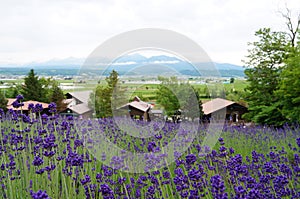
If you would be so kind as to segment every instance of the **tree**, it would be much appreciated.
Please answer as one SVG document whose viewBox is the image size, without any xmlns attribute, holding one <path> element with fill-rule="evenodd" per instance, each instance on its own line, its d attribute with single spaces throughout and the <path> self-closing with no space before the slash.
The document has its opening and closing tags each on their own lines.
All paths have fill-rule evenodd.
<svg viewBox="0 0 300 199">
<path fill-rule="evenodd" d="M 118 79 L 118 74 L 114 69 L 107 78 L 106 76 L 105 83 L 107 84 L 100 84 L 96 87 L 95 91 L 91 94 L 90 99 L 90 105 L 94 108 L 96 113 L 96 117 L 112 117 L 113 113 L 113 108 L 115 108 L 118 106 L 115 104 L 120 104 L 120 102 L 119 102 L 122 98 L 122 92 L 119 86 L 118 85 L 119 77 Z"/>
<path fill-rule="evenodd" d="M 273 124 L 284 119 L 280 112 L 280 104 L 278 104 L 278 98 L 275 97 L 274 93 L 278 87 L 280 79 L 280 73 L 283 67 L 284 60 L 288 57 L 290 44 L 285 33 L 281 32 L 272 32 L 269 28 L 259 29 L 255 34 L 260 40 L 249 44 L 253 48 L 249 50 L 248 61 L 244 62 L 248 68 L 244 71 L 249 84 L 246 89 L 246 94 L 245 98 L 249 106 L 249 113 L 244 114 L 244 117 L 258 123 Z M 264 118 L 267 115 L 277 116 L 270 122 Z"/>
<path fill-rule="evenodd" d="M 42 101 L 44 100 L 40 100 L 45 98 L 44 94 L 44 90 L 41 83 L 35 73 L 33 69 L 31 69 L 27 76 L 24 79 L 24 85 L 21 92 L 23 94 L 24 98 L 24 100 L 31 100 Z"/>
<path fill-rule="evenodd" d="M 230 79 L 230 84 L 233 84 L 235 80 L 232 76 Z"/>
<path fill-rule="evenodd" d="M 164 107 L 165 112 L 167 116 L 171 116 L 180 108 L 180 104 L 176 95 L 176 92 L 178 92 L 178 79 L 175 77 L 166 78 L 166 77 L 159 76 L 158 79 L 161 83 L 158 87 L 156 94 L 157 103 Z"/>
<path fill-rule="evenodd" d="M 20 93 L 21 95 L 22 90 L 22 86 L 19 84 L 13 84 L 13 86 L 12 86 L 7 89 L 6 90 L 5 94 L 7 98 L 16 98 L 16 95 L 17 97 Z"/>
<path fill-rule="evenodd" d="M 4 110 L 5 113 L 7 110 L 7 103 L 8 101 L 5 96 L 3 92 L 0 91 L 0 108 Z"/>
<path fill-rule="evenodd" d="M 115 88 L 119 80 L 117 71 L 113 70 L 112 71 L 108 77 L 105 78 L 107 79 L 105 79 L 109 88 L 112 90 Z"/>
<path fill-rule="evenodd" d="M 293 24 L 292 19 L 292 14 L 290 9 L 286 8 L 286 12 L 280 12 L 282 16 L 286 21 L 286 24 L 288 29 L 288 33 L 287 33 L 290 39 L 290 42 L 293 49 L 295 47 L 297 42 L 296 40 L 298 36 L 299 29 L 300 23 L 300 13 L 297 18 L 296 24 Z"/>
<path fill-rule="evenodd" d="M 97 89 L 91 94 L 91 98 L 94 99 L 94 103 L 89 105 L 91 105 L 94 106 L 96 117 L 104 118 L 105 117 L 110 117 L 112 116 L 111 103 L 111 91 L 109 87 L 104 85 L 99 85 L 95 88 Z"/>
<path fill-rule="evenodd" d="M 203 98 L 210 98 L 210 94 L 211 95 L 207 86 L 205 85 L 203 89 Z"/>
<path fill-rule="evenodd" d="M 293 123 L 296 122 L 300 123 L 300 68 L 300 50 L 298 46 L 298 51 L 286 61 L 287 64 L 285 69 L 282 72 L 280 76 L 281 80 L 278 91 L 275 92 L 280 100 L 280 103 L 282 107 L 282 113 L 287 119 L 289 123 Z"/>
<path fill-rule="evenodd" d="M 184 95 L 187 97 L 184 103 L 183 109 L 184 111 L 184 116 L 192 119 L 193 122 L 195 118 L 199 118 L 199 121 L 201 121 L 204 114 L 202 108 L 202 101 L 201 101 L 199 93 L 196 90 L 196 89 L 188 84 L 187 84 L 183 87 L 186 87 L 182 90 L 188 91 L 187 95 Z"/>
<path fill-rule="evenodd" d="M 65 104 L 64 101 L 65 97 L 63 92 L 59 86 L 58 82 L 52 80 L 51 87 L 49 90 L 48 99 L 49 102 L 53 102 L 56 103 L 57 107 L 57 111 L 59 112 L 65 110 L 67 106 L 66 102 Z"/>
<path fill-rule="evenodd" d="M 177 114 L 180 109 L 182 112 L 182 116 L 189 118 L 193 120 L 196 118 L 202 119 L 200 118 L 203 116 L 202 105 L 199 94 L 194 87 L 193 87 L 188 83 L 179 83 L 177 77 L 172 77 L 168 78 L 159 76 L 158 79 L 162 82 L 158 87 L 156 94 L 157 103 L 163 106 L 167 116 L 172 116 Z"/>
<path fill-rule="evenodd" d="M 250 119 L 257 123 L 268 124 L 277 126 L 281 126 L 285 122 L 298 119 L 293 115 L 299 112 L 295 107 L 298 103 L 299 99 L 296 94 L 298 94 L 291 85 L 298 86 L 298 82 L 296 81 L 299 77 L 297 74 L 299 60 L 298 56 L 299 52 L 296 47 L 297 35 L 299 33 L 300 17 L 299 14 L 295 26 L 292 22 L 291 11 L 287 9 L 286 13 L 281 13 L 286 22 L 288 32 L 273 32 L 268 28 L 261 29 L 254 34 L 260 39 L 256 42 L 250 43 L 248 44 L 253 47 L 249 51 L 248 59 L 245 63 L 248 68 L 244 71 L 249 85 L 246 89 L 247 92 L 245 97 L 249 105 L 249 113 L 244 115 L 246 119 Z M 293 111 L 289 111 L 286 109 L 292 109 Z M 285 92 L 290 94 L 286 96 Z"/>
</svg>

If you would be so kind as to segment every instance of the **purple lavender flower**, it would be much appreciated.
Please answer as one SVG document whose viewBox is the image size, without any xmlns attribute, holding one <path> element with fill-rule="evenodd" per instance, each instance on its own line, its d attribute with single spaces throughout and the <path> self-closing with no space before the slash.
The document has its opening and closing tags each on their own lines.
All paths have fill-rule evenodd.
<svg viewBox="0 0 300 199">
<path fill-rule="evenodd" d="M 36 171 L 35 173 L 38 174 L 42 174 L 46 171 L 45 170 L 44 168 L 41 169 Z"/>
<path fill-rule="evenodd" d="M 41 157 L 37 156 L 35 156 L 33 162 L 31 163 L 35 166 L 39 166 L 43 164 L 43 159 Z"/>
<path fill-rule="evenodd" d="M 28 106 L 28 108 L 31 112 L 34 108 L 34 104 L 33 103 L 29 103 Z"/>
<path fill-rule="evenodd" d="M 221 146 L 219 149 L 219 150 L 221 153 L 226 151 L 227 149 L 225 146 Z"/>
<path fill-rule="evenodd" d="M 225 143 L 224 144 L 224 140 L 221 136 L 218 140 L 220 144 L 220 145 L 224 145 Z"/>
<path fill-rule="evenodd" d="M 236 194 L 235 197 L 237 199 L 241 198 L 245 198 L 246 191 L 243 186 L 236 186 L 238 187 L 234 187 L 234 190 Z"/>
<path fill-rule="evenodd" d="M 195 169 L 194 167 L 193 169 L 192 169 L 188 172 L 188 176 L 191 181 L 198 181 L 201 177 L 200 171 Z"/>
<path fill-rule="evenodd" d="M 227 193 L 225 193 L 226 186 L 225 188 L 224 182 L 221 177 L 220 175 L 214 175 L 216 176 L 212 176 L 210 180 L 212 188 L 212 194 L 214 198 L 220 199 L 224 199 L 228 198 Z"/>
<path fill-rule="evenodd" d="M 35 112 L 42 112 L 43 110 L 42 104 L 37 103 L 37 105 L 36 103 L 34 110 L 35 108 Z"/>
<path fill-rule="evenodd" d="M 4 111 L 1 107 L 0 110 L 0 120 L 4 114 Z"/>
<path fill-rule="evenodd" d="M 113 192 L 111 188 L 110 189 L 109 185 L 105 184 L 101 184 L 100 187 L 99 192 L 101 192 L 103 196 L 108 196 L 113 194 Z"/>
<path fill-rule="evenodd" d="M 81 180 L 80 181 L 82 185 L 84 185 L 91 182 L 91 179 L 89 175 L 85 175 L 85 178 Z"/>
<path fill-rule="evenodd" d="M 260 193 L 261 192 L 257 189 L 254 188 L 250 190 L 246 197 L 248 199 L 261 199 L 266 198 Z"/>
<path fill-rule="evenodd" d="M 300 137 L 296 139 L 296 144 L 297 142 L 298 147 L 300 147 Z"/>
<path fill-rule="evenodd" d="M 30 117 L 24 114 L 23 113 L 22 118 L 24 123 L 30 123 L 31 121 Z"/>
<path fill-rule="evenodd" d="M 141 196 L 141 190 L 140 189 L 136 189 L 135 196 L 136 198 L 140 198 Z"/>
<path fill-rule="evenodd" d="M 187 165 L 191 165 L 196 162 L 197 158 L 196 155 L 192 154 L 190 154 L 186 156 L 186 163 Z"/>
<path fill-rule="evenodd" d="M 39 190 L 36 192 L 32 192 L 34 191 L 30 190 L 30 194 L 32 198 L 33 199 L 51 199 L 47 194 L 47 192 L 45 191 Z"/>
<path fill-rule="evenodd" d="M 12 105 L 14 108 L 18 108 L 22 106 L 24 106 L 24 104 L 23 103 L 18 101 L 19 100 L 15 100 L 12 104 Z"/>
<path fill-rule="evenodd" d="M 149 186 L 147 192 L 147 197 L 149 198 L 153 197 L 153 196 L 155 193 L 155 187 L 153 186 Z"/>
<path fill-rule="evenodd" d="M 162 173 L 164 178 L 166 179 L 170 179 L 170 173 L 167 171 L 165 171 Z"/>
<path fill-rule="evenodd" d="M 156 143 L 154 142 L 149 142 L 148 145 L 147 150 L 148 148 L 148 152 L 154 152 L 155 146 L 156 148 Z"/>
<path fill-rule="evenodd" d="M 16 100 L 18 101 L 22 101 L 24 99 L 23 95 L 20 95 L 20 94 L 16 96 Z"/>
<path fill-rule="evenodd" d="M 55 113 L 57 111 L 57 107 L 56 103 L 52 102 L 48 105 L 49 111 L 51 113 Z"/>
</svg>

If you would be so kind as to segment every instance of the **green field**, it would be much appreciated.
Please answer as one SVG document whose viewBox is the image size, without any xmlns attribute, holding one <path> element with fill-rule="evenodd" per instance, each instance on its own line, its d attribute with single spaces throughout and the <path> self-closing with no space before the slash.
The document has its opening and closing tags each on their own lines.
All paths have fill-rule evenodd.
<svg viewBox="0 0 300 199">
<path fill-rule="evenodd" d="M 143 82 L 142 84 L 126 82 L 127 83 L 122 83 L 122 87 L 124 87 L 127 91 L 131 93 L 132 98 L 135 96 L 139 96 L 142 100 L 154 102 L 156 101 L 156 92 L 159 85 L 160 84 L 147 84 L 147 82 Z M 91 90 L 95 89 L 98 83 L 96 80 L 90 80 L 86 81 L 83 83 L 74 83 L 74 80 L 56 80 L 62 85 L 71 85 L 71 83 L 74 87 L 69 86 L 69 88 L 63 90 L 64 92 L 65 93 L 77 91 Z M 241 80 L 237 79 L 232 84 L 226 83 L 223 84 L 226 94 L 236 92 L 240 92 L 244 91 L 245 87 L 247 86 L 247 82 L 245 80 Z M 200 95 L 201 99 L 205 100 L 208 97 L 205 97 L 205 91 L 207 86 L 204 84 L 191 84 L 196 90 Z M 21 84 L 25 81 L 21 79 L 16 79 L 18 80 L 2 80 L 1 84 L 11 86 Z M 4 90 L 9 88 L 1 88 L 1 90 Z"/>
</svg>

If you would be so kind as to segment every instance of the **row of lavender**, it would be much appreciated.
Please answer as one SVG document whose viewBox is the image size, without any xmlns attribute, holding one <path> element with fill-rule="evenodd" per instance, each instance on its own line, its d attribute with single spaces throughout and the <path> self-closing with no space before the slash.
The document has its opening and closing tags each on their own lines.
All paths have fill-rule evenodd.
<svg viewBox="0 0 300 199">
<path fill-rule="evenodd" d="M 9 111 L 5 115 L 2 110 L 0 114 L 1 144 L 0 148 L 1 162 L 0 168 L 1 198 L 33 198 L 37 199 L 48 198 L 154 198 L 278 198 L 300 198 L 300 159 L 299 155 L 300 143 L 300 129 L 296 125 L 292 128 L 287 126 L 281 129 L 273 129 L 260 127 L 243 129 L 238 127 L 225 129 L 213 151 L 201 145 L 201 134 L 196 138 L 185 154 L 174 151 L 175 162 L 146 169 L 144 173 L 136 174 L 125 172 L 127 166 L 123 156 L 116 156 L 110 157 L 109 153 L 102 152 L 100 158 L 88 147 L 101 145 L 101 140 L 86 138 L 92 134 L 102 135 L 115 145 L 133 153 L 149 153 L 153 154 L 152 160 L 164 161 L 164 156 L 155 156 L 155 154 L 161 152 L 164 146 L 178 135 L 187 139 L 188 132 L 181 132 L 176 124 L 167 123 L 155 136 L 140 139 L 129 136 L 115 125 L 114 121 L 109 119 L 89 120 L 80 120 L 70 117 L 60 117 L 55 114 L 55 104 L 50 104 L 51 116 L 38 114 L 42 111 L 40 106 L 31 106 L 30 115 L 25 115 L 20 112 Z M 146 131 L 156 132 L 158 127 L 157 123 L 151 123 Z M 15 106 L 22 106 L 21 99 L 15 103 Z M 108 158 L 111 165 L 103 164 Z"/>
</svg>

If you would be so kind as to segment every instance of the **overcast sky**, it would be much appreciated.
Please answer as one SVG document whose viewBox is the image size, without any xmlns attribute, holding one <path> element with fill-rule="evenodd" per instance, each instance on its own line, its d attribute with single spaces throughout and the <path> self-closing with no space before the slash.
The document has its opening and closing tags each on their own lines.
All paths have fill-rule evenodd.
<svg viewBox="0 0 300 199">
<path fill-rule="evenodd" d="M 43 0 L 10 1 L 0 0 L 0 63 L 26 63 L 34 61 L 43 61 L 55 58 L 63 58 L 72 57 L 85 58 L 100 44 L 111 37 L 126 31 L 142 28 L 165 28 L 183 34 L 198 43 L 208 54 L 213 61 L 240 64 L 247 52 L 247 43 L 255 39 L 254 32 L 260 28 L 270 27 L 276 30 L 285 30 L 285 22 L 278 11 L 285 10 L 285 3 L 295 15 L 300 11 L 300 0 L 193 0 L 189 1 L 171 0 L 142 1 L 138 0 L 96 0 L 92 1 L 76 0 L 53 0 L 49 1 Z"/>
</svg>

